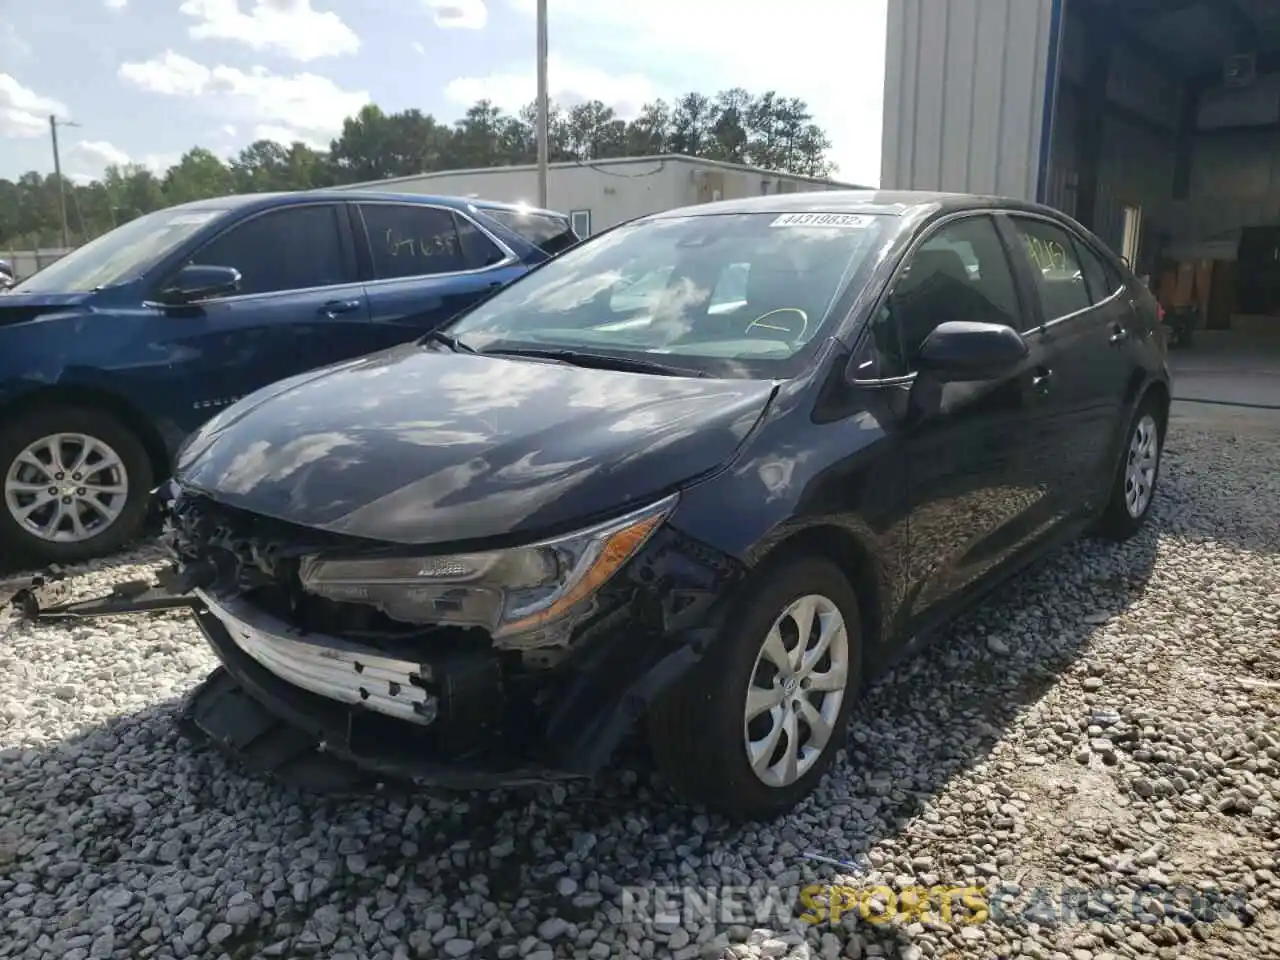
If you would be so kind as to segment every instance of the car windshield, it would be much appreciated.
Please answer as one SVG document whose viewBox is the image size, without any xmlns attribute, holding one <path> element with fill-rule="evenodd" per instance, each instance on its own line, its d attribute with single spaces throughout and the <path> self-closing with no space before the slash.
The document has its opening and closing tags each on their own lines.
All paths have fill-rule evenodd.
<svg viewBox="0 0 1280 960">
<path fill-rule="evenodd" d="M 872 215 L 774 212 L 660 218 L 619 227 L 570 250 L 483 302 L 450 326 L 449 333 L 477 351 L 556 350 L 657 361 L 718 376 L 770 378 L 795 375 L 809 346 L 819 343 L 833 307 L 884 234 L 884 217 Z"/>
<path fill-rule="evenodd" d="M 78 248 L 34 274 L 12 289 L 11 293 L 74 293 L 85 292 L 134 279 L 211 221 L 225 214 L 225 209 L 175 208 L 154 212 L 130 221 Z"/>
</svg>

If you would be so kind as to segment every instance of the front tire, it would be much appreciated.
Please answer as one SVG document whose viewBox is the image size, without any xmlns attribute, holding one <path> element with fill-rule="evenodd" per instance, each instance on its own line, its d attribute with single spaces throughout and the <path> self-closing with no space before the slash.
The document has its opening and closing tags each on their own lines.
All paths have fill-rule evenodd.
<svg viewBox="0 0 1280 960">
<path fill-rule="evenodd" d="M 0 554 L 32 565 L 65 564 L 101 557 L 119 549 L 138 535 L 146 519 L 153 472 L 146 450 L 138 438 L 109 414 L 88 408 L 59 406 L 21 415 L 0 427 Z"/>
<path fill-rule="evenodd" d="M 1146 524 L 1156 492 L 1165 431 L 1164 419 L 1156 402 L 1149 397 L 1141 402 L 1131 423 L 1106 507 L 1097 528 L 1099 535 L 1108 540 L 1122 542 L 1134 536 Z"/>
<path fill-rule="evenodd" d="M 685 797 L 738 820 L 769 818 L 789 811 L 814 789 L 846 741 L 850 705 L 861 683 L 861 644 L 859 609 L 855 593 L 839 570 L 824 559 L 791 559 L 761 572 L 743 592 L 744 604 L 700 662 L 649 714 L 649 736 L 659 769 Z"/>
</svg>

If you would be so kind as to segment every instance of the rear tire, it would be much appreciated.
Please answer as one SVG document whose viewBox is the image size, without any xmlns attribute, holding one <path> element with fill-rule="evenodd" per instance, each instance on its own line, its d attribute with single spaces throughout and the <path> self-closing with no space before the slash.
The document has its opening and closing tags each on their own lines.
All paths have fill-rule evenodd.
<svg viewBox="0 0 1280 960">
<path fill-rule="evenodd" d="M 1166 429 L 1162 412 L 1154 398 L 1147 396 L 1139 405 L 1130 424 L 1105 510 L 1097 526 L 1098 535 L 1107 540 L 1122 542 L 1134 536 L 1147 522 L 1156 493 Z"/>
<path fill-rule="evenodd" d="M 117 551 L 139 534 L 146 520 L 154 473 L 147 451 L 137 436 L 112 416 L 95 409 L 59 405 L 20 415 L 0 426 L 0 555 L 31 565 L 66 564 L 97 558 Z"/>
<path fill-rule="evenodd" d="M 743 591 L 743 605 L 694 669 L 650 711 L 648 722 L 650 741 L 659 770 L 686 797 L 737 820 L 768 818 L 788 812 L 814 789 L 846 741 L 849 709 L 861 683 L 861 641 L 858 603 L 853 589 L 835 565 L 817 558 L 795 558 L 761 571 Z M 797 657 L 797 647 L 803 638 L 809 656 Z M 806 637 L 800 633 L 806 620 L 812 625 Z"/>
</svg>

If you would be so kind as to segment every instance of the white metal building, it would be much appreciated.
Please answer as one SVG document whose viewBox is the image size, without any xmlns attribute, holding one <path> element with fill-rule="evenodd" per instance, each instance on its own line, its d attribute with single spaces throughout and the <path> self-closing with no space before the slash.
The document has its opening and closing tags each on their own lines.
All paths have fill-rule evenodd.
<svg viewBox="0 0 1280 960">
<path fill-rule="evenodd" d="M 767 194 L 829 189 L 849 189 L 856 185 L 782 173 L 741 165 L 672 154 L 668 155 L 549 164 L 547 207 L 571 215 L 575 231 L 582 237 L 635 217 L 692 204 Z M 350 185 L 352 189 L 476 197 L 505 202 L 537 204 L 537 165 L 520 165 L 429 173 Z"/>
<path fill-rule="evenodd" d="M 1249 326 L 1265 317 L 1280 331 L 1280 0 L 890 0 L 881 186 L 989 193 L 1042 200 L 1078 218 L 1160 285 L 1172 275 L 1191 283 L 1211 326 Z"/>
</svg>

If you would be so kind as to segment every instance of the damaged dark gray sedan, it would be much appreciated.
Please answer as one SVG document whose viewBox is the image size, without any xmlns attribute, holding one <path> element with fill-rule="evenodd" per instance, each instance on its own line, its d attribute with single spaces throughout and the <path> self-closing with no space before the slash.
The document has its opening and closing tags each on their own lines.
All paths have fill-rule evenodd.
<svg viewBox="0 0 1280 960">
<path fill-rule="evenodd" d="M 831 192 L 715 203 L 651 216 L 599 235 L 531 272 L 424 340 L 286 380 L 229 407 L 186 443 L 166 494 L 167 536 L 204 632 L 223 664 L 188 701 L 191 724 L 258 769 L 321 785 L 338 769 L 466 789 L 595 774 L 631 732 L 644 732 L 661 769 L 687 797 L 737 817 L 784 812 L 809 793 L 841 748 L 851 706 L 863 684 L 1043 552 L 1090 529 L 1121 540 L 1140 529 L 1152 505 L 1170 398 L 1156 302 L 1120 260 L 1074 221 L 1034 204 L 941 195 Z"/>
</svg>

